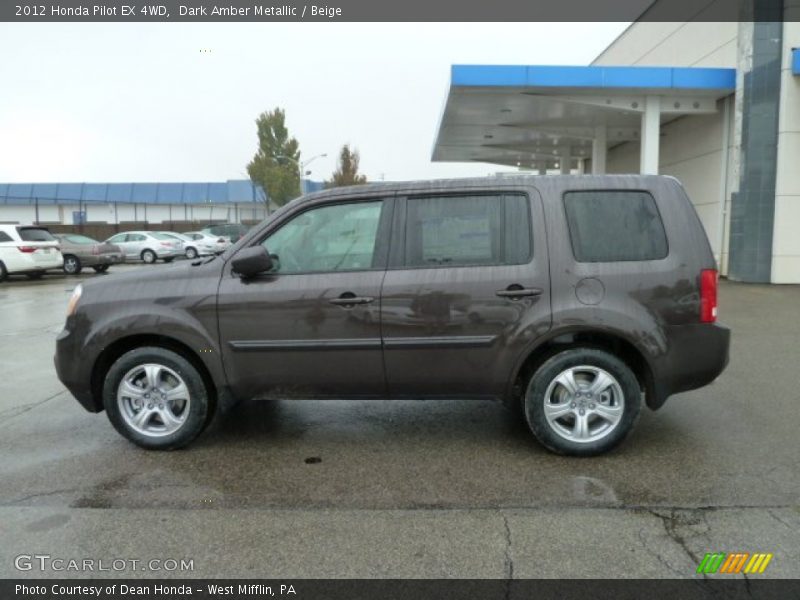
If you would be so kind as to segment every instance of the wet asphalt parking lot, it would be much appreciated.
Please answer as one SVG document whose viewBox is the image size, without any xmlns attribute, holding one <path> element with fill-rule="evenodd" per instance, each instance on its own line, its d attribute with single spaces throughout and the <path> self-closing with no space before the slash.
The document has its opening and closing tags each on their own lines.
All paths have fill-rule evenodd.
<svg viewBox="0 0 800 600">
<path fill-rule="evenodd" d="M 646 409 L 625 445 L 605 456 L 585 460 L 553 456 L 540 447 L 517 417 L 495 403 L 471 401 L 314 401 L 245 403 L 220 420 L 188 449 L 169 453 L 147 452 L 128 443 L 114 431 L 104 415 L 86 413 L 57 380 L 51 358 L 69 294 L 78 281 L 126 270 L 163 267 L 126 264 L 104 275 L 49 276 L 35 283 L 18 277 L 0 285 L 0 552 L 0 577 L 65 575 L 52 570 L 20 572 L 13 566 L 17 555 L 40 553 L 62 558 L 193 559 L 192 572 L 85 572 L 84 576 L 269 577 L 691 577 L 705 552 L 769 552 L 775 555 L 763 577 L 800 577 L 800 288 L 721 283 L 719 319 L 733 329 L 731 364 L 711 387 L 673 397 L 657 414 Z"/>
</svg>

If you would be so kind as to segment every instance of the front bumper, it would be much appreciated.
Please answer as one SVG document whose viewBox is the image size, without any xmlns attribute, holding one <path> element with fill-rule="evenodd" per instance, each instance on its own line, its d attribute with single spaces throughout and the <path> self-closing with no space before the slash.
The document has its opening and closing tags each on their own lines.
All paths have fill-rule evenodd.
<svg viewBox="0 0 800 600">
<path fill-rule="evenodd" d="M 58 378 L 85 409 L 90 412 L 101 412 L 102 404 L 96 405 L 91 388 L 91 373 L 89 365 L 94 363 L 86 357 L 78 341 L 78 337 L 71 332 L 67 325 L 58 335 L 56 339 L 56 352 L 54 358 L 55 367 Z"/>
</svg>

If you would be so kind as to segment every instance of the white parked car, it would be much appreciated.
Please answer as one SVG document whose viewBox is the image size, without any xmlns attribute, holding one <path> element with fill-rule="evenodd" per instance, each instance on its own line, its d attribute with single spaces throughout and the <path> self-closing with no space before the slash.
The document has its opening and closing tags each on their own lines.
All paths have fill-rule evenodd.
<svg viewBox="0 0 800 600">
<path fill-rule="evenodd" d="M 189 247 L 189 243 L 191 240 L 182 235 L 182 234 L 170 231 L 161 231 L 157 233 L 167 236 L 176 242 L 179 248 L 182 255 L 186 255 L 187 250 Z M 189 258 L 193 258 L 191 255 Z"/>
<path fill-rule="evenodd" d="M 222 236 L 212 235 L 206 232 L 197 231 L 193 232 L 187 232 L 181 235 L 193 241 L 186 243 L 186 254 L 188 258 L 193 258 L 198 255 L 204 255 L 219 254 L 232 245 L 229 239 Z M 194 248 L 196 252 L 195 256 L 190 255 L 189 248 Z"/>
<path fill-rule="evenodd" d="M 183 249 L 178 240 L 161 232 L 155 231 L 130 231 L 117 234 L 107 239 L 106 243 L 117 245 L 121 248 L 127 259 L 140 259 L 149 264 L 153 263 L 160 259 L 170 263 L 175 258 L 183 255 Z"/>
<path fill-rule="evenodd" d="M 4 280 L 8 274 L 24 274 L 32 279 L 39 279 L 48 269 L 60 269 L 63 264 L 63 259 L 58 242 L 47 229 L 39 226 L 11 225 L 0 225 L 0 281 Z"/>
</svg>

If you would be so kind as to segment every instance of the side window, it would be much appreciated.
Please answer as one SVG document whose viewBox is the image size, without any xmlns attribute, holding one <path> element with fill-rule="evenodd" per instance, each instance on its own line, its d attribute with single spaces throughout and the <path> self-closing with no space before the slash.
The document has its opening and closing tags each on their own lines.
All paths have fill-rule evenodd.
<svg viewBox="0 0 800 600">
<path fill-rule="evenodd" d="M 447 265 L 479 265 L 524 264 L 530 259 L 532 244 L 528 198 L 523 195 L 496 195 L 424 197 L 408 199 L 405 247 L 405 266 L 415 267 Z"/>
<path fill-rule="evenodd" d="M 7 234 L 4 232 L 0 231 L 0 242 L 11 242 L 13 241 L 11 237 Z"/>
<path fill-rule="evenodd" d="M 266 239 L 263 243 L 269 253 L 278 256 L 276 271 L 282 273 L 326 272 L 371 269 L 375 258 L 376 241 L 383 201 L 370 201 L 354 203 L 330 205 L 312 209 L 297 215 Z"/>
<path fill-rule="evenodd" d="M 128 242 L 139 242 L 144 241 L 148 238 L 145 235 L 141 234 L 128 234 L 127 239 Z"/>
<path fill-rule="evenodd" d="M 108 242 L 113 244 L 126 242 L 125 241 L 125 239 L 127 234 L 121 233 L 123 234 L 117 234 L 109 238 Z"/>
<path fill-rule="evenodd" d="M 566 216 L 574 255 L 577 261 L 584 262 L 638 261 L 664 259 L 669 252 L 664 227 L 654 199 L 647 191 L 576 191 L 565 193 L 564 198 Z"/>
</svg>

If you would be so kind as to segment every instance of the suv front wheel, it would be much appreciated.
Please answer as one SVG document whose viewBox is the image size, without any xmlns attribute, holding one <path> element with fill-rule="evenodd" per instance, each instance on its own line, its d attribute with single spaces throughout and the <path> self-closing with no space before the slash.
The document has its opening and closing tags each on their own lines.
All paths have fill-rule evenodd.
<svg viewBox="0 0 800 600">
<path fill-rule="evenodd" d="M 195 367 L 182 356 L 170 350 L 157 347 L 142 347 L 125 353 L 110 368 L 105 379 L 103 390 L 103 403 L 109 419 L 115 428 L 124 436 L 137 445 L 150 449 L 170 450 L 184 446 L 196 438 L 203 430 L 210 419 L 211 407 L 209 392 L 202 377 Z"/>
<path fill-rule="evenodd" d="M 556 453 L 577 456 L 591 456 L 603 453 L 617 446 L 631 430 L 639 415 L 641 406 L 641 391 L 635 375 L 625 363 L 610 353 L 595 348 L 574 348 L 555 355 L 543 363 L 530 377 L 524 399 L 524 406 L 527 423 L 537 439 L 546 447 Z"/>
</svg>

